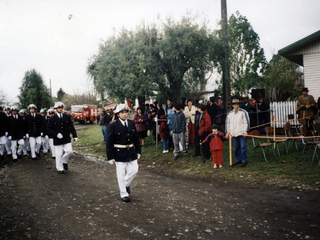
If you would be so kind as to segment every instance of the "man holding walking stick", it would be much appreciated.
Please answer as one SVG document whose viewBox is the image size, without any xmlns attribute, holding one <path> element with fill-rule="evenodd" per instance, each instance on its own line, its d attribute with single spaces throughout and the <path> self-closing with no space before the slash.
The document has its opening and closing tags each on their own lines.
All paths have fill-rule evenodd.
<svg viewBox="0 0 320 240">
<path fill-rule="evenodd" d="M 247 164 L 247 137 L 250 127 L 250 122 L 248 112 L 240 108 L 240 103 L 239 99 L 233 99 L 232 104 L 233 110 L 228 113 L 226 120 L 226 138 L 232 137 L 233 142 L 235 150 L 236 163 L 232 164 L 232 167 L 237 166 L 235 165 L 241 164 L 241 167 L 245 167 Z"/>
</svg>

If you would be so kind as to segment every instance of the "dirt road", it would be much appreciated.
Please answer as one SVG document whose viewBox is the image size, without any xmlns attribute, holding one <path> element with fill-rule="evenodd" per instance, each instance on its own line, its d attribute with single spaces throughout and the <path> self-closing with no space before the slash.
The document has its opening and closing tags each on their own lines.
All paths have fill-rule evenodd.
<svg viewBox="0 0 320 240">
<path fill-rule="evenodd" d="M 205 179 L 187 178 L 173 174 L 160 174 L 150 165 L 140 162 L 140 170 L 131 187 L 131 203 L 124 203 L 120 200 L 114 167 L 91 156 L 76 153 L 69 159 L 69 170 L 65 175 L 60 175 L 56 172 L 54 161 L 48 156 L 40 160 L 33 161 L 29 158 L 22 159 L 17 163 L 5 165 L 0 172 L 1 207 L 0 214 L 0 239 L 151 239 L 320 239 L 320 194 L 313 192 L 302 192 L 287 190 L 283 190 L 269 186 L 249 185 L 220 181 L 216 179 Z"/>
</svg>

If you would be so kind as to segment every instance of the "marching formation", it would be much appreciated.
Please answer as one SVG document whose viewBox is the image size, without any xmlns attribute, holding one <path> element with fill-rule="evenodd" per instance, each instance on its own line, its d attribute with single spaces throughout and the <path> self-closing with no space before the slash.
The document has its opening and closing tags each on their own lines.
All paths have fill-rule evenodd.
<svg viewBox="0 0 320 240">
<path fill-rule="evenodd" d="M 64 170 L 68 170 L 68 159 L 72 152 L 70 133 L 71 133 L 75 142 L 77 139 L 77 135 L 70 116 L 63 113 L 64 105 L 62 102 L 57 102 L 52 110 L 44 108 L 39 111 L 33 103 L 28 106 L 28 114 L 26 109 L 19 110 L 17 106 L 5 107 L 5 113 L 2 107 L 0 107 L 0 158 L 4 160 L 5 154 L 15 162 L 19 159 L 31 155 L 32 160 L 40 159 L 43 153 L 45 155 L 51 151 L 51 157 L 56 160 L 56 166 L 58 173 L 63 174 Z"/>
</svg>

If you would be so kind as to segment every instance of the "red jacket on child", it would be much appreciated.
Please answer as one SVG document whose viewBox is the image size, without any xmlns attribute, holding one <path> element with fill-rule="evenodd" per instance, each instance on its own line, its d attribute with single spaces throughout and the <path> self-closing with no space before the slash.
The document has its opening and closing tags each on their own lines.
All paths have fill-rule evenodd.
<svg viewBox="0 0 320 240">
<path fill-rule="evenodd" d="M 200 121 L 199 132 L 199 136 L 201 136 L 205 133 L 211 132 L 211 120 L 210 116 L 206 111 L 205 114 L 201 117 Z"/>
<path fill-rule="evenodd" d="M 219 130 L 216 134 L 210 133 L 207 137 L 202 143 L 204 143 L 208 141 L 210 141 L 210 147 L 211 151 L 219 150 L 223 150 L 223 140 L 225 140 L 225 136 Z"/>
</svg>

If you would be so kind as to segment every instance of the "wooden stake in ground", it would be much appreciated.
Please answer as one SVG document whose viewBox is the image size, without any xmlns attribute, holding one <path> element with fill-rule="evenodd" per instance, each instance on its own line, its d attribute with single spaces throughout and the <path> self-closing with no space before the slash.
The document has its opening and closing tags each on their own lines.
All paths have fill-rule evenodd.
<svg viewBox="0 0 320 240">
<path fill-rule="evenodd" d="M 276 134 L 275 129 L 275 118 L 274 114 L 272 119 L 273 125 L 273 132 L 274 140 L 273 138 L 274 142 L 274 150 L 276 148 L 275 137 L 275 132 Z"/>
<path fill-rule="evenodd" d="M 230 128 L 229 130 L 229 134 L 228 132 L 229 136 L 229 153 L 230 167 L 232 166 L 232 135 L 230 133 Z"/>
<path fill-rule="evenodd" d="M 155 121 L 156 123 L 156 134 L 155 132 L 156 138 L 156 156 L 157 154 L 157 150 L 158 152 L 157 148 L 158 144 L 158 119 L 157 116 Z"/>
</svg>

